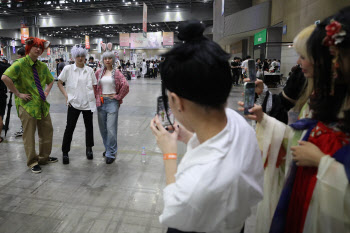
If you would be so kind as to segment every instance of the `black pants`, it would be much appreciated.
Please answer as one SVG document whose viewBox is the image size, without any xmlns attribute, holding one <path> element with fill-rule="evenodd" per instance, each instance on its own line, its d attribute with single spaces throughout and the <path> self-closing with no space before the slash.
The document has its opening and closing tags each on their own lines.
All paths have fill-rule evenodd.
<svg viewBox="0 0 350 233">
<path fill-rule="evenodd" d="M 168 228 L 167 233 L 197 233 L 195 232 L 185 232 L 172 228 Z M 240 233 L 244 233 L 244 225 L 243 227 L 240 232 Z"/>
<path fill-rule="evenodd" d="M 233 84 L 238 84 L 240 76 L 240 73 L 235 71 L 233 73 Z"/>
<path fill-rule="evenodd" d="M 78 110 L 71 106 L 68 107 L 68 108 L 66 128 L 64 134 L 62 146 L 62 151 L 63 153 L 67 153 L 71 150 L 70 149 L 73 133 L 75 129 L 77 121 L 81 112 L 82 112 L 85 126 L 85 131 L 86 147 L 93 147 L 94 145 L 93 130 L 93 113 L 89 110 Z"/>
<path fill-rule="evenodd" d="M 195 232 L 185 232 L 172 228 L 168 228 L 167 233 L 197 233 Z"/>
</svg>

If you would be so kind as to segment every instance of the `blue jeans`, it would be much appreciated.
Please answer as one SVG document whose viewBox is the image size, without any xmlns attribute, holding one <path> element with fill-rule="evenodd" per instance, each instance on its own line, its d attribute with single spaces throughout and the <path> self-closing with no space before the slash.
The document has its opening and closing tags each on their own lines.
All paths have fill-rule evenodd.
<svg viewBox="0 0 350 233">
<path fill-rule="evenodd" d="M 106 153 L 105 156 L 111 158 L 115 158 L 115 154 L 117 153 L 117 143 L 118 121 L 118 116 L 119 104 L 118 100 L 105 97 L 103 98 L 104 102 L 101 106 L 97 108 L 98 112 L 98 119 L 99 127 Z"/>
</svg>

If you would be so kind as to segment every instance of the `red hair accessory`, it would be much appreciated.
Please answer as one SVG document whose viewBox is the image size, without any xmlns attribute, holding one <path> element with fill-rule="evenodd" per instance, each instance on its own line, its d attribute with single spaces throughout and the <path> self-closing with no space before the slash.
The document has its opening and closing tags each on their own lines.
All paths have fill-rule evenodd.
<svg viewBox="0 0 350 233">
<path fill-rule="evenodd" d="M 342 29 L 342 25 L 339 22 L 332 19 L 329 24 L 325 27 L 327 35 L 323 40 L 323 45 L 328 46 L 334 46 L 341 43 L 346 35 L 346 34 L 345 30 Z"/>
<path fill-rule="evenodd" d="M 25 51 L 26 55 L 29 54 L 29 53 L 31 49 L 34 45 L 42 48 L 42 52 L 50 46 L 50 42 L 49 41 L 34 37 L 29 37 L 25 42 L 26 46 L 25 47 Z"/>
</svg>

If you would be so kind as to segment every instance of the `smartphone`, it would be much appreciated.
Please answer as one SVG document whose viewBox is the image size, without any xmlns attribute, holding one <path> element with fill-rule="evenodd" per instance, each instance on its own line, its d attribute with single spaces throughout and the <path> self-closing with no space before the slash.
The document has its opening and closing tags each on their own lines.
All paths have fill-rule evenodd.
<svg viewBox="0 0 350 233">
<path fill-rule="evenodd" d="M 244 115 L 248 115 L 250 114 L 248 110 L 254 107 L 255 97 L 255 83 L 253 82 L 246 82 L 244 85 Z"/>
<path fill-rule="evenodd" d="M 164 101 L 162 96 L 159 96 L 157 99 L 157 113 L 161 122 L 163 126 L 163 127 L 167 127 L 167 126 L 171 125 L 167 117 L 167 116 L 164 105 Z M 168 103 L 168 112 L 167 110 L 168 116 L 169 118 L 172 123 L 174 122 L 174 115 L 173 115 Z"/>
<path fill-rule="evenodd" d="M 249 59 L 251 60 L 248 60 L 248 77 L 250 80 L 250 82 L 255 82 L 256 80 L 256 72 L 255 61 L 253 59 Z"/>
</svg>

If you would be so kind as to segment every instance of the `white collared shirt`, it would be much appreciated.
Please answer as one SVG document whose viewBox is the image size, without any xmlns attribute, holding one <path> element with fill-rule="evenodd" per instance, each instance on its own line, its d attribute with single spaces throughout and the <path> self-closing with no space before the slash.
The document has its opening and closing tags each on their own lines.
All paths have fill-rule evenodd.
<svg viewBox="0 0 350 233">
<path fill-rule="evenodd" d="M 164 209 L 162 214 L 159 218 L 161 223 L 165 226 L 183 231 L 190 231 L 212 233 L 239 233 L 242 228 L 247 217 L 250 215 L 251 207 L 255 206 L 262 199 L 263 189 L 263 167 L 260 150 L 259 150 L 255 133 L 253 129 L 242 116 L 230 109 L 226 109 L 227 120 L 227 125 L 220 133 L 201 144 L 199 142 L 195 133 L 189 141 L 187 147 L 187 151 L 179 165 L 176 175 L 176 182 L 167 186 L 163 191 L 164 205 Z"/>
<path fill-rule="evenodd" d="M 243 61 L 241 65 L 242 68 L 243 66 L 242 70 L 242 74 L 246 73 L 247 71 L 243 68 L 248 68 L 248 60 L 250 59 L 247 59 Z"/>
<path fill-rule="evenodd" d="M 93 87 L 93 85 L 97 85 L 96 78 L 92 68 L 85 66 L 81 69 L 74 64 L 65 66 L 60 75 L 58 79 L 66 83 L 66 89 L 68 97 L 68 102 L 75 108 L 79 110 L 91 110 L 93 113 L 96 109 L 96 102 Z"/>
</svg>

